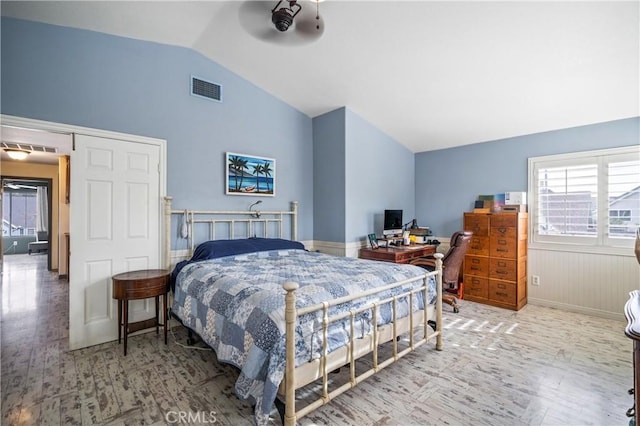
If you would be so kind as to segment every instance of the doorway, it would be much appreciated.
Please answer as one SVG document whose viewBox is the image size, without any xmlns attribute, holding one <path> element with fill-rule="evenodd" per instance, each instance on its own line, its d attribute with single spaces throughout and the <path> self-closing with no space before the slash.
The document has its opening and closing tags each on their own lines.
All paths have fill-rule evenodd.
<svg viewBox="0 0 640 426">
<path fill-rule="evenodd" d="M 72 350 L 117 339 L 117 305 L 112 297 L 111 277 L 117 273 L 140 269 L 156 269 L 162 267 L 163 230 L 162 201 L 166 191 L 166 140 L 30 119 L 0 115 L 3 123 L 3 138 L 5 127 L 32 129 L 34 133 L 63 134 L 71 140 L 71 149 L 67 158 L 69 168 L 59 167 L 53 185 L 58 191 L 65 180 L 68 185 L 56 195 L 59 208 L 68 207 L 68 226 L 65 231 L 53 212 L 53 228 L 59 227 L 59 235 L 68 236 L 70 262 L 68 269 L 69 301 L 69 346 Z M 132 302 L 130 310 L 133 317 L 142 317 L 156 312 L 153 301 L 141 301 L 140 305 Z"/>
<path fill-rule="evenodd" d="M 3 261 L 5 256 L 22 254 L 35 255 L 46 255 L 47 270 L 52 271 L 52 252 L 51 248 L 52 232 L 52 179 L 16 177 L 12 176 L 1 176 L 2 198 L 2 249 Z"/>
</svg>

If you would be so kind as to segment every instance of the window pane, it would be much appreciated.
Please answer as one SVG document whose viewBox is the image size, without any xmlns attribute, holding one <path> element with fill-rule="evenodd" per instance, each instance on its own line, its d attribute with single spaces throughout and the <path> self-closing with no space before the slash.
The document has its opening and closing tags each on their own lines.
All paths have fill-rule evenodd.
<svg viewBox="0 0 640 426">
<path fill-rule="evenodd" d="M 6 191 L 3 207 L 3 235 L 8 236 L 35 235 L 35 231 L 37 220 L 37 205 L 35 192 L 24 192 Z"/>
<path fill-rule="evenodd" d="M 588 164 L 576 166 L 547 168 L 538 168 L 537 181 L 538 202 L 537 227 L 540 235 L 558 235 L 595 236 L 597 232 L 597 164 Z"/>
<path fill-rule="evenodd" d="M 608 209 L 609 217 L 608 224 L 610 237 L 615 238 L 635 238 L 636 229 L 640 226 L 640 161 L 635 161 L 613 162 L 608 164 Z"/>
</svg>

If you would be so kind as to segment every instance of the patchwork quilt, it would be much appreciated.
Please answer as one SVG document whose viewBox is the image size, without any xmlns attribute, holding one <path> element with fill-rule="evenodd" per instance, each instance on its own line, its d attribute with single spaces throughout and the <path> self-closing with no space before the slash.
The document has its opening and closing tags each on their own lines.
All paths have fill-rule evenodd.
<svg viewBox="0 0 640 426">
<path fill-rule="evenodd" d="M 298 308 L 315 305 L 324 301 L 361 293 L 370 289 L 425 275 L 425 270 L 414 265 L 405 265 L 342 257 L 296 249 L 288 249 L 248 253 L 195 262 L 184 266 L 177 276 L 175 285 L 173 311 L 186 326 L 194 330 L 216 353 L 219 360 L 235 365 L 241 372 L 234 388 L 238 397 L 256 400 L 255 419 L 257 424 L 266 424 L 285 371 L 285 292 L 281 286 L 288 281 L 296 282 L 301 286 L 296 292 Z M 296 327 L 296 366 L 319 357 L 322 349 L 321 312 L 299 317 Z M 355 303 L 351 302 L 331 308 L 330 315 L 347 311 L 355 307 L 398 294 L 421 285 L 424 280 L 419 279 L 402 287 Z M 329 330 L 329 352 L 349 342 L 349 323 L 346 321 L 331 323 Z M 357 316 L 357 339 L 372 332 L 371 311 L 367 310 Z M 389 303 L 379 307 L 378 322 L 382 324 L 391 321 L 392 309 Z M 428 303 L 434 303 L 436 295 L 435 277 L 429 277 L 428 290 Z M 397 314 L 399 318 L 407 315 L 409 301 L 406 296 L 399 301 Z M 423 308 L 422 291 L 413 297 L 414 310 Z"/>
</svg>

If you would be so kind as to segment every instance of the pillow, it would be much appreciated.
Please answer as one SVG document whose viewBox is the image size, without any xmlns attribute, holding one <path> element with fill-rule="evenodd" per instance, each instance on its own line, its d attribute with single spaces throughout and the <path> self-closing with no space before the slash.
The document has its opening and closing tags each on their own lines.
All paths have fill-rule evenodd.
<svg viewBox="0 0 640 426">
<path fill-rule="evenodd" d="M 252 238 L 248 239 L 226 240 L 207 241 L 199 245 L 194 252 L 190 262 L 205 260 L 234 255 L 255 252 L 286 249 L 300 249 L 304 250 L 304 245 L 298 242 L 282 239 L 258 238 Z"/>
<path fill-rule="evenodd" d="M 175 281 L 178 274 L 183 267 L 191 263 L 204 260 L 255 252 L 274 250 L 293 249 L 298 249 L 305 250 L 304 245 L 300 242 L 282 239 L 270 238 L 248 238 L 250 239 L 220 240 L 208 241 L 200 244 L 196 249 L 191 259 L 177 263 L 171 275 L 171 287 L 174 291 Z"/>
</svg>

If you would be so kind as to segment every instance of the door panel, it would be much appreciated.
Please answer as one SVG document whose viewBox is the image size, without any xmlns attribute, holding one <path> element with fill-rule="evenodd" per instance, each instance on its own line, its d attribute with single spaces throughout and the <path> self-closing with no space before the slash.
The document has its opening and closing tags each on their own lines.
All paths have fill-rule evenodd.
<svg viewBox="0 0 640 426">
<path fill-rule="evenodd" d="M 70 207 L 70 235 L 72 251 L 70 269 L 70 348 L 75 349 L 117 339 L 117 305 L 112 296 L 111 276 L 118 273 L 140 269 L 157 268 L 161 267 L 160 244 L 160 178 L 159 173 L 160 149 L 158 145 L 133 142 L 94 136 L 75 135 L 75 148 L 71 156 L 71 187 L 74 194 Z M 153 317 L 155 313 L 154 300 L 130 301 L 130 322 Z"/>
</svg>

